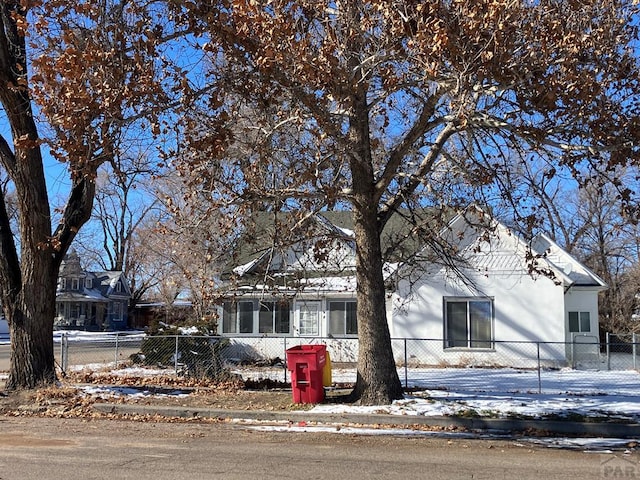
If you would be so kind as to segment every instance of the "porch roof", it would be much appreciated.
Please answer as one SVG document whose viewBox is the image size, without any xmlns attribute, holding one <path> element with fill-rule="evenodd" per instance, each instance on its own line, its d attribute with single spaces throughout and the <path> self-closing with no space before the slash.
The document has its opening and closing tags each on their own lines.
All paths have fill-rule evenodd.
<svg viewBox="0 0 640 480">
<path fill-rule="evenodd" d="M 65 291 L 60 293 L 56 295 L 56 302 L 75 302 L 98 303 L 108 303 L 109 300 L 96 292 L 84 290 L 83 292 L 71 291 Z"/>
</svg>

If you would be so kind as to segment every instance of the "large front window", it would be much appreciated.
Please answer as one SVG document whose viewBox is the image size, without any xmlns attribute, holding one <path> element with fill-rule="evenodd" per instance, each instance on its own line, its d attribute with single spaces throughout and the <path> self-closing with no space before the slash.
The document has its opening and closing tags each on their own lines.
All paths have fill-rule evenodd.
<svg viewBox="0 0 640 480">
<path fill-rule="evenodd" d="M 493 303 L 491 299 L 479 298 L 447 298 L 445 302 L 445 348 L 455 347 L 470 348 L 492 348 Z"/>
<path fill-rule="evenodd" d="M 288 301 L 250 301 L 224 302 L 223 309 L 222 334 L 230 334 L 281 333 L 287 334 L 290 333 L 290 307 Z"/>
<path fill-rule="evenodd" d="M 356 305 L 356 301 L 329 301 L 329 333 L 332 335 L 357 335 L 358 331 L 357 328 Z"/>
</svg>

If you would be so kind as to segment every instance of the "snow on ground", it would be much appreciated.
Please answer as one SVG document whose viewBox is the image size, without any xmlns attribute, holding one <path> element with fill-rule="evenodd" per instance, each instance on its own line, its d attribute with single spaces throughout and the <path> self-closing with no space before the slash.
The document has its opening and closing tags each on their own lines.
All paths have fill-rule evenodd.
<svg viewBox="0 0 640 480">
<path fill-rule="evenodd" d="M 640 374 L 635 371 L 582 371 L 566 369 L 541 372 L 540 385 L 537 372 L 512 369 L 448 368 L 406 369 L 406 384 L 414 391 L 391 405 L 367 406 L 355 406 L 343 404 L 319 404 L 309 411 L 318 413 L 384 413 L 391 415 L 443 416 L 459 414 L 498 417 L 562 418 L 579 419 L 584 416 L 612 420 L 640 421 Z M 449 438 L 511 438 L 503 435 L 462 432 L 431 432 L 412 429 L 378 429 L 308 424 L 301 422 L 287 425 L 255 425 L 254 429 L 296 432 L 331 432 L 339 434 L 434 436 Z M 556 448 L 576 449 L 590 452 L 607 453 L 627 450 L 630 439 L 594 438 L 570 438 L 562 437 L 532 438 L 522 437 L 521 441 Z M 283 368 L 265 369 L 236 369 L 245 378 L 262 378 L 283 379 Z M 351 369 L 333 369 L 333 382 L 355 382 L 355 371 Z M 399 374 L 404 383 L 405 370 L 401 368 Z"/>
<path fill-rule="evenodd" d="M 90 342 L 111 341 L 115 341 L 115 337 L 128 340 L 141 340 L 145 338 L 146 333 L 142 331 L 103 332 L 96 332 L 73 330 L 56 330 L 54 333 L 54 342 L 59 343 L 63 334 L 69 342 Z"/>
<path fill-rule="evenodd" d="M 334 425 L 324 425 L 308 424 L 304 422 L 278 425 L 268 424 L 260 425 L 250 424 L 248 428 L 259 431 L 274 431 L 294 433 L 330 433 L 352 435 L 380 435 L 445 438 L 456 439 L 513 440 L 513 436 L 509 434 L 467 432 L 435 431 L 395 428 L 375 428 Z M 629 454 L 633 453 L 635 447 L 630 447 L 634 442 L 628 439 L 603 438 L 529 437 L 519 437 L 515 445 L 524 447 L 534 444 L 551 448 L 579 450 L 591 453 L 610 454 L 622 452 Z"/>
<path fill-rule="evenodd" d="M 414 391 L 391 405 L 360 407 L 342 404 L 319 404 L 311 411 L 327 413 L 387 413 L 393 415 L 418 415 L 423 416 L 468 414 L 497 417 L 529 417 L 534 418 L 557 417 L 576 417 L 580 416 L 618 418 L 640 421 L 640 374 L 635 371 L 582 371 L 567 369 L 547 371 L 542 372 L 539 384 L 537 372 L 505 368 L 490 369 L 474 368 L 411 368 L 406 371 L 406 384 Z M 233 370 L 244 378 L 284 380 L 283 368 L 257 369 L 238 369 Z M 332 380 L 337 383 L 350 383 L 355 381 L 355 369 L 333 369 Z M 405 369 L 400 368 L 399 373 L 404 382 Z"/>
<path fill-rule="evenodd" d="M 412 390 L 404 398 L 389 405 L 370 407 L 358 407 L 342 404 L 324 404 L 314 407 L 313 412 L 349 412 L 360 413 L 372 411 L 394 415 L 417 415 L 422 416 L 468 414 L 483 416 L 504 417 L 512 416 L 537 418 L 560 417 L 576 418 L 580 416 L 618 418 L 640 422 L 640 374 L 635 370 L 617 371 L 590 371 L 566 369 L 542 371 L 539 377 L 537 371 L 504 368 L 399 368 L 398 373 L 403 384 Z M 247 379 L 268 379 L 280 381 L 290 380 L 290 373 L 282 365 L 275 367 L 232 367 L 232 371 Z M 70 342 L 113 340 L 115 333 L 101 333 L 77 331 L 57 331 L 54 336 L 57 342 L 64 333 Z M 171 374 L 170 370 L 129 368 L 110 371 L 113 375 L 127 375 L 132 377 Z M 337 368 L 332 369 L 333 382 L 337 384 L 349 384 L 355 381 L 356 373 L 354 368 Z M 144 332 L 119 332 L 128 339 L 143 338 Z M 103 370 L 109 366 L 102 364 L 82 366 L 97 371 Z M 74 371 L 83 367 L 73 366 Z"/>
<path fill-rule="evenodd" d="M 122 386 L 81 386 L 80 389 L 87 395 L 95 397 L 105 397 L 109 398 L 116 397 L 125 397 L 129 399 L 156 397 L 162 397 L 181 398 L 188 397 L 190 393 L 183 390 L 178 389 L 168 390 L 163 388 L 162 394 L 150 387 L 142 388 L 138 388 Z"/>
</svg>

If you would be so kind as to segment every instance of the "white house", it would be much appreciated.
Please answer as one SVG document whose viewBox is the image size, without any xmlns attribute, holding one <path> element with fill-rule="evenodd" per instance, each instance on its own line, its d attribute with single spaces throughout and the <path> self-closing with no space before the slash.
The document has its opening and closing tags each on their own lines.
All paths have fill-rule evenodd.
<svg viewBox="0 0 640 480">
<path fill-rule="evenodd" d="M 539 358 L 546 364 L 556 366 L 564 364 L 571 355 L 575 335 L 591 344 L 598 339 L 598 292 L 607 287 L 601 279 L 543 234 L 527 244 L 502 224 L 492 220 L 491 234 L 481 233 L 458 214 L 441 234 L 447 242 L 454 245 L 462 262 L 449 267 L 427 262 L 386 263 L 385 270 L 387 285 L 387 317 L 395 348 L 399 342 L 412 344 L 396 356 L 399 363 L 406 361 L 427 364 L 526 365 Z M 317 215 L 306 238 L 280 249 L 264 248 L 235 268 L 237 283 L 221 309 L 219 331 L 222 335 L 253 337 L 264 346 L 267 336 L 290 337 L 289 344 L 307 342 L 322 337 L 357 338 L 355 267 L 355 246 L 348 212 L 324 212 Z M 383 232 L 383 243 L 389 241 L 389 236 Z"/>
<path fill-rule="evenodd" d="M 401 278 L 393 298 L 390 327 L 392 337 L 440 339 L 439 345 L 429 344 L 430 354 L 419 352 L 422 359 L 431 356 L 440 362 L 458 364 L 471 361 L 477 364 L 504 364 L 506 358 L 525 365 L 525 359 L 540 359 L 547 365 L 560 365 L 571 355 L 577 335 L 580 343 L 597 343 L 599 338 L 598 295 L 607 285 L 596 275 L 543 234 L 528 244 L 504 226 L 494 221 L 494 233 L 480 237 L 462 216 L 456 216 L 445 233 L 450 241 L 455 239 L 466 264 L 454 272 L 447 268 L 424 265 Z"/>
</svg>

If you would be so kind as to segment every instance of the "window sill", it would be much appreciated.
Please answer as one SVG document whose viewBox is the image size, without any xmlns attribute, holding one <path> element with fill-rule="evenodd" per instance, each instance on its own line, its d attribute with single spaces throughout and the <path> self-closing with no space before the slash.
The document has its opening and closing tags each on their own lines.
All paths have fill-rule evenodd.
<svg viewBox="0 0 640 480">
<path fill-rule="evenodd" d="M 495 347 L 444 347 L 443 350 L 445 352 L 496 352 Z"/>
</svg>

